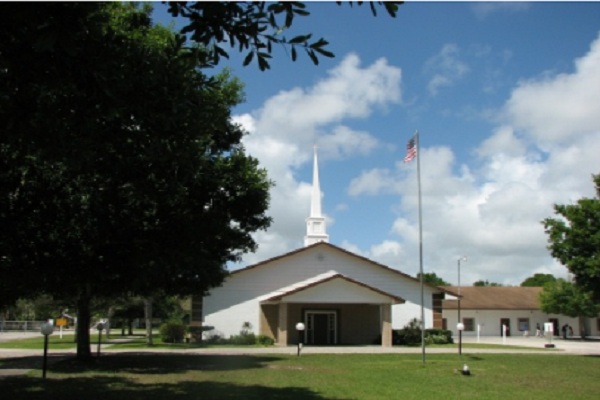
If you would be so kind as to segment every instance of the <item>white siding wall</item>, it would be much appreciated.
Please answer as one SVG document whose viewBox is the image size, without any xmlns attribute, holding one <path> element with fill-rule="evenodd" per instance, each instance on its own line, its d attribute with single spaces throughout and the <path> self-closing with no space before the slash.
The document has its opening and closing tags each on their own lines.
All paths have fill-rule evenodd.
<svg viewBox="0 0 600 400">
<path fill-rule="evenodd" d="M 254 332 L 258 334 L 259 316 L 259 302 L 258 297 L 328 271 L 334 270 L 352 279 L 391 294 L 396 295 L 406 300 L 405 304 L 393 306 L 392 317 L 392 327 L 399 330 L 412 318 L 420 318 L 420 287 L 418 281 L 406 278 L 401 275 L 369 263 L 333 248 L 324 246 L 317 246 L 283 258 L 235 274 L 229 277 L 221 287 L 213 289 L 208 297 L 204 297 L 204 326 L 214 326 L 216 331 L 227 336 L 239 333 L 242 323 L 251 322 Z M 426 287 L 424 296 L 425 300 L 426 327 L 431 327 L 433 323 L 431 304 L 432 290 Z"/>
<path fill-rule="evenodd" d="M 480 324 L 480 336 L 501 336 L 500 318 L 510 318 L 510 326 L 511 336 L 516 336 L 523 335 L 524 332 L 519 331 L 518 318 L 528 318 L 530 328 L 529 335 L 534 337 L 537 323 L 541 326 L 542 330 L 545 322 L 549 322 L 549 318 L 554 318 L 558 319 L 559 329 L 566 323 L 572 327 L 575 335 L 579 336 L 579 319 L 568 317 L 562 315 L 546 314 L 538 310 L 512 310 L 508 311 L 500 310 L 481 310 L 477 311 L 471 310 L 461 310 L 461 319 L 468 318 L 473 318 L 475 323 L 475 330 L 471 332 L 463 331 L 463 336 L 477 336 L 477 325 Z M 456 327 L 457 323 L 457 310 L 443 310 L 443 316 L 447 321 L 447 328 L 452 331 L 456 337 L 458 334 Z M 559 331 L 556 335 L 563 335 Z"/>
<path fill-rule="evenodd" d="M 337 278 L 332 280 L 310 288 L 285 296 L 281 301 L 292 303 L 349 303 L 380 304 L 388 303 L 391 301 L 390 297 L 386 296 L 354 283 L 345 280 L 341 278 Z"/>
</svg>

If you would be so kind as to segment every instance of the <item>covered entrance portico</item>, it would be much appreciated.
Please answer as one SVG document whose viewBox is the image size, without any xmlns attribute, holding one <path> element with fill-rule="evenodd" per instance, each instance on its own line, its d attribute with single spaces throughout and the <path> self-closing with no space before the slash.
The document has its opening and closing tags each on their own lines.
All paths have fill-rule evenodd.
<svg viewBox="0 0 600 400">
<path fill-rule="evenodd" d="M 405 303 L 403 299 L 353 280 L 338 273 L 320 275 L 312 279 L 267 295 L 260 302 L 260 333 L 274 338 L 277 344 L 282 346 L 296 344 L 300 339 L 304 343 L 312 345 L 337 345 L 372 344 L 379 343 L 383 346 L 392 346 L 391 308 L 393 304 Z M 294 326 L 299 322 L 303 322 L 306 328 L 300 337 Z"/>
</svg>

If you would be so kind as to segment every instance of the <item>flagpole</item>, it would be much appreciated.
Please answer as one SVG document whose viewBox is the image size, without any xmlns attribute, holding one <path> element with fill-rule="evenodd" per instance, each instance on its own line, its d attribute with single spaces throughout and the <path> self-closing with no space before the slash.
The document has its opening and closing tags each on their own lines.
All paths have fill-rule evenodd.
<svg viewBox="0 0 600 400">
<path fill-rule="evenodd" d="M 418 194 L 418 208 L 419 230 L 419 258 L 420 292 L 421 314 L 421 336 L 422 358 L 423 365 L 426 361 L 425 344 L 425 323 L 424 300 L 424 285 L 423 262 L 423 251 L 422 228 L 422 204 L 421 187 L 420 160 L 421 156 L 420 147 L 420 139 L 418 129 L 415 133 L 416 144 L 417 172 Z"/>
</svg>

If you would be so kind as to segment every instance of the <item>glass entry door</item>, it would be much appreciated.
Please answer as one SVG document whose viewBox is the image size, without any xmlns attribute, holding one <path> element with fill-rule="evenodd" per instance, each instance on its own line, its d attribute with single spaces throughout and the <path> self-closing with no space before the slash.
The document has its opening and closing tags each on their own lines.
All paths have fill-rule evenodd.
<svg viewBox="0 0 600 400">
<path fill-rule="evenodd" d="M 305 315 L 306 335 L 306 343 L 313 345 L 332 345 L 337 344 L 337 311 L 321 310 L 317 311 L 306 311 Z"/>
</svg>

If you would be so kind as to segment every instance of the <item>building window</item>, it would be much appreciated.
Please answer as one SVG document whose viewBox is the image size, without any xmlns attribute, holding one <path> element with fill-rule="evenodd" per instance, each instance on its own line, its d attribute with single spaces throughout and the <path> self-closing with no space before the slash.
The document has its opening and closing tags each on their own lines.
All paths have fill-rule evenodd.
<svg viewBox="0 0 600 400">
<path fill-rule="evenodd" d="M 469 332 L 475 331 L 475 319 L 473 318 L 463 318 L 462 323 L 463 321 L 464 327 L 464 331 L 471 331 Z"/>
<path fill-rule="evenodd" d="M 519 331 L 529 331 L 529 318 L 519 318 L 518 321 L 518 327 Z"/>
</svg>

